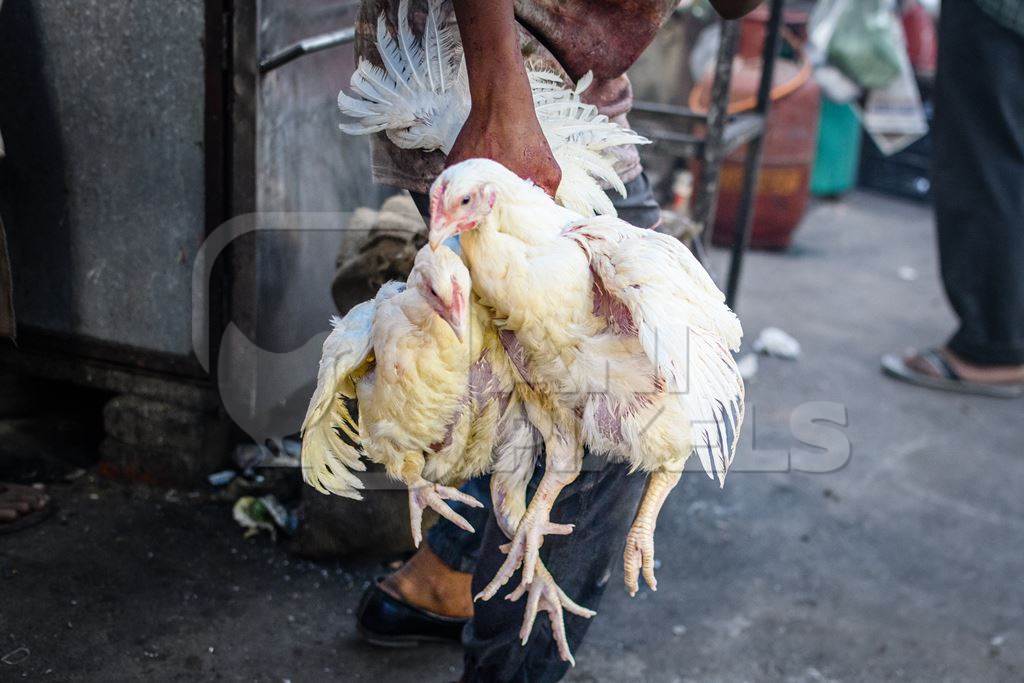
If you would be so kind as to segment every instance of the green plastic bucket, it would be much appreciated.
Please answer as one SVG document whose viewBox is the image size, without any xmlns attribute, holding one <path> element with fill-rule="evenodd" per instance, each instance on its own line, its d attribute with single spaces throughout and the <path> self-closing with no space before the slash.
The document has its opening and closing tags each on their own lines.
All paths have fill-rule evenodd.
<svg viewBox="0 0 1024 683">
<path fill-rule="evenodd" d="M 841 195 L 853 188 L 855 184 L 861 143 L 861 125 L 852 105 L 835 103 L 823 97 L 821 105 L 820 121 L 815 162 L 812 171 L 810 189 L 812 195 L 830 197 Z"/>
</svg>

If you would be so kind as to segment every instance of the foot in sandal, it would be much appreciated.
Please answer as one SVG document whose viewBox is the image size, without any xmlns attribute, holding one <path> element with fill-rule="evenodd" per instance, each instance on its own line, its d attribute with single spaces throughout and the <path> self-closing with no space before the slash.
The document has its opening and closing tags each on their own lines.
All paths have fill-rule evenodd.
<svg viewBox="0 0 1024 683">
<path fill-rule="evenodd" d="M 1013 398 L 1024 396 L 1024 365 L 990 366 L 974 364 L 958 356 L 948 348 L 942 347 L 919 351 L 911 351 L 903 356 L 887 355 L 882 358 L 882 370 L 887 375 L 915 385 L 948 391 L 1002 398 Z"/>
</svg>

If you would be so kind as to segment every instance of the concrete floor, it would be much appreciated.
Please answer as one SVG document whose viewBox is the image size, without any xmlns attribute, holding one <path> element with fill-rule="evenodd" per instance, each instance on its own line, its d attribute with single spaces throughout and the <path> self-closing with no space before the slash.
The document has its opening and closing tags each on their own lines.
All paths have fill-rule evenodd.
<svg viewBox="0 0 1024 683">
<path fill-rule="evenodd" d="M 790 252 L 750 256 L 740 310 L 750 342 L 765 325 L 782 327 L 801 341 L 804 354 L 797 363 L 765 358 L 749 387 L 749 415 L 737 468 L 721 492 L 701 475 L 689 476 L 668 503 L 658 528 L 659 591 L 628 599 L 617 575 L 568 680 L 579 681 L 1007 681 L 1024 679 L 1024 403 L 939 394 L 894 383 L 878 374 L 878 359 L 883 352 L 942 341 L 954 325 L 939 288 L 930 215 L 925 207 L 858 193 L 844 202 L 813 207 Z M 298 563 L 265 537 L 243 541 L 226 505 L 87 478 L 55 489 L 62 511 L 52 522 L 0 540 L 0 658 L 0 681 L 22 677 L 45 680 L 315 680 L 440 681 L 458 678 L 460 654 L 456 646 L 382 652 L 355 640 L 351 613 L 378 563 Z M 897 276 L 904 265 L 917 269 L 914 281 Z M 812 434 L 805 425 L 816 417 L 827 421 Z M 802 445 L 798 438 L 830 447 L 828 452 Z M 811 472 L 784 471 L 789 463 Z"/>
</svg>

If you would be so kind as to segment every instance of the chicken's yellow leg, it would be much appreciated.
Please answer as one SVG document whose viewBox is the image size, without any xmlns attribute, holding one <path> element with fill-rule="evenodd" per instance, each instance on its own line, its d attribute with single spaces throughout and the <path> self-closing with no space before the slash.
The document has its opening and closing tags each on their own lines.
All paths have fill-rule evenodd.
<svg viewBox="0 0 1024 683">
<path fill-rule="evenodd" d="M 631 596 L 635 596 L 639 588 L 639 576 L 642 571 L 645 580 L 652 590 L 657 590 L 657 584 L 654 574 L 654 534 L 658 515 L 668 495 L 677 484 L 681 476 L 681 471 L 669 471 L 664 469 L 653 472 L 650 476 L 635 519 L 628 534 L 624 554 L 624 574 L 625 584 Z"/>
<path fill-rule="evenodd" d="M 513 539 L 526 510 L 526 490 L 534 468 L 532 427 L 526 424 L 527 431 L 525 447 L 519 448 L 514 446 L 499 455 L 491 480 L 492 498 L 497 523 L 508 538 Z M 528 592 L 523 624 L 519 635 L 524 646 L 527 642 L 539 610 L 548 612 L 552 627 L 552 632 L 561 657 L 574 666 L 575 662 L 567 642 L 563 612 L 566 611 L 588 619 L 596 613 L 572 601 L 559 587 L 538 557 L 532 584 L 523 583 L 505 599 L 516 601 Z"/>
<path fill-rule="evenodd" d="M 549 534 L 568 535 L 574 530 L 572 524 L 558 524 L 550 522 L 550 513 L 559 493 L 579 475 L 582 463 L 582 454 L 574 437 L 555 425 L 545 440 L 546 451 L 545 472 L 508 546 L 508 556 L 495 577 L 474 599 L 490 599 L 500 587 L 509 581 L 519 567 L 523 567 L 522 583 L 529 585 L 534 579 L 535 569 L 539 560 L 539 552 L 544 536 Z M 530 420 L 535 425 L 539 424 L 530 410 Z"/>
</svg>

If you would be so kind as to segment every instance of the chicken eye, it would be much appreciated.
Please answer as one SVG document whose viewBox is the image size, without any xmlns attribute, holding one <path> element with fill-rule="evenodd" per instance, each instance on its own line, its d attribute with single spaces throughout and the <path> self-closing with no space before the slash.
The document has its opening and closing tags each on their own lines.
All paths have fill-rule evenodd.
<svg viewBox="0 0 1024 683">
<path fill-rule="evenodd" d="M 467 195 L 463 196 L 460 203 L 464 206 L 469 204 L 471 200 L 471 196 L 470 195 Z"/>
</svg>

